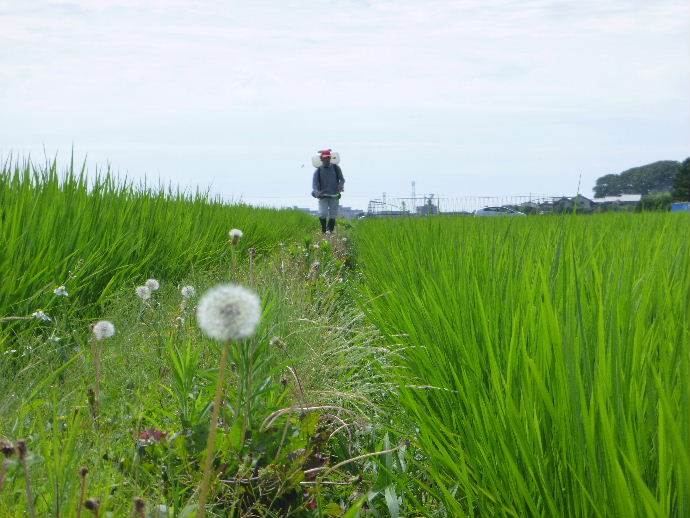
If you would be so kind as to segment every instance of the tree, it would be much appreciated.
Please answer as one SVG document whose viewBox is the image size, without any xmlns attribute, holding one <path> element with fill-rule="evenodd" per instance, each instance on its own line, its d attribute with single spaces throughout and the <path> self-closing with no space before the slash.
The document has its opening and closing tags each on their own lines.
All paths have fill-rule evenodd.
<svg viewBox="0 0 690 518">
<path fill-rule="evenodd" d="M 678 201 L 690 201 L 690 158 L 687 158 L 680 166 L 674 182 L 673 193 L 673 198 Z"/>
<path fill-rule="evenodd" d="M 595 197 L 616 196 L 623 194 L 640 194 L 644 195 L 656 192 L 670 192 L 680 164 L 676 161 L 659 161 L 650 164 L 630 169 L 618 174 L 608 174 L 597 179 L 594 189 Z"/>
<path fill-rule="evenodd" d="M 637 212 L 652 211 L 668 211 L 671 209 L 672 197 L 670 193 L 666 192 L 661 192 L 659 193 L 655 193 L 643 196 L 636 208 Z"/>
<path fill-rule="evenodd" d="M 597 179 L 594 189 L 594 193 L 595 197 L 616 196 L 622 194 L 622 187 L 619 175 L 615 174 L 607 174 Z"/>
</svg>

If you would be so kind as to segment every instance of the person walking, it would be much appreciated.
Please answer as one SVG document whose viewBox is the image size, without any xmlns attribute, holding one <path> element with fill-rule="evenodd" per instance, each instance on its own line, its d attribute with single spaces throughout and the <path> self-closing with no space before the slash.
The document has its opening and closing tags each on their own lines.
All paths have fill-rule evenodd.
<svg viewBox="0 0 690 518">
<path fill-rule="evenodd" d="M 333 155 L 330 149 L 326 149 L 319 152 L 321 164 L 314 173 L 312 184 L 312 196 L 319 199 L 319 217 L 323 233 L 334 231 L 339 204 L 339 200 L 344 189 L 344 185 L 345 181 L 340 166 L 332 162 Z"/>
</svg>

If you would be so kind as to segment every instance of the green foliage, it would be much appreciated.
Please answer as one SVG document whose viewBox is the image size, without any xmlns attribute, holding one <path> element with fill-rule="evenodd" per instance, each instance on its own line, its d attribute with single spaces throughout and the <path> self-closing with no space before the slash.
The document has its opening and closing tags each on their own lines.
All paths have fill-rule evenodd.
<svg viewBox="0 0 690 518">
<path fill-rule="evenodd" d="M 676 161 L 660 161 L 630 169 L 618 174 L 607 174 L 597 179 L 594 189 L 595 197 L 616 196 L 623 194 L 640 194 L 644 195 L 655 192 L 669 192 L 672 188 L 680 164 Z"/>
<path fill-rule="evenodd" d="M 70 303 L 88 316 L 96 315 L 98 304 L 102 303 L 116 290 L 124 286 L 133 288 L 154 274 L 161 279 L 178 279 L 195 269 L 206 270 L 231 263 L 227 234 L 231 227 L 242 229 L 245 237 L 239 243 L 239 253 L 243 258 L 248 248 L 255 248 L 258 254 L 268 253 L 289 236 L 298 236 L 313 227 L 313 218 L 300 211 L 261 209 L 240 205 L 227 205 L 202 193 L 189 194 L 118 183 L 110 173 L 87 179 L 86 171 L 76 171 L 73 166 L 60 175 L 55 162 L 41 167 L 28 162 L 7 163 L 0 168 L 0 268 L 3 274 L 3 288 L 0 292 L 0 317 L 12 315 L 26 316 L 41 308 L 51 316 L 62 301 L 53 295 L 53 289 L 64 284 L 70 295 Z"/>
<path fill-rule="evenodd" d="M 675 179 L 673 187 L 673 198 L 678 201 L 690 201 L 690 158 L 686 158 L 679 167 L 678 173 Z"/>
<path fill-rule="evenodd" d="M 671 211 L 672 197 L 670 193 L 664 192 L 662 193 L 654 193 L 642 197 L 639 204 L 635 207 L 638 212 L 654 211 L 665 212 Z"/>
<path fill-rule="evenodd" d="M 101 346 L 102 377 L 99 418 L 92 418 L 88 389 L 94 381 L 88 342 L 89 330 L 75 296 L 56 299 L 51 322 L 15 321 L 13 347 L 4 352 L 0 364 L 0 439 L 28 438 L 31 480 L 38 516 L 73 516 L 79 500 L 79 467 L 89 467 L 87 496 L 100 499 L 102 515 L 130 516 L 134 496 L 144 497 L 149 513 L 157 505 L 165 505 L 173 516 L 193 516 L 197 505 L 200 470 L 210 424 L 210 407 L 217 382 L 218 346 L 201 336 L 194 323 L 194 300 L 182 300 L 179 288 L 183 283 L 195 286 L 198 292 L 227 278 L 228 265 L 220 264 L 216 270 L 196 271 L 177 279 L 164 279 L 155 272 L 137 272 L 137 279 L 155 275 L 161 282 L 161 289 L 143 303 L 128 286 L 115 290 L 103 303 L 98 317 L 111 320 L 118 331 Z M 323 516 L 320 506 L 339 517 L 377 482 L 370 464 L 353 462 L 326 474 L 308 470 L 338 463 L 379 446 L 375 441 L 363 440 L 361 431 L 390 392 L 377 368 L 387 357 L 372 344 L 377 335 L 350 301 L 353 288 L 345 268 L 347 251 L 341 238 L 309 239 L 305 248 L 301 225 L 290 235 L 281 235 L 282 243 L 257 254 L 251 279 L 263 302 L 263 315 L 256 337 L 233 345 L 223 400 L 214 467 L 216 473 L 209 502 L 209 516 Z M 0 517 L 21 516 L 26 510 L 23 469 L 15 459 L 9 461 L 0 492 Z M 239 256 L 232 281 L 250 284 L 248 257 Z M 273 211 L 256 211 L 254 226 L 267 229 L 274 218 Z M 370 504 L 384 509 L 382 497 Z M 224 231 L 219 238 L 224 247 L 227 238 Z"/>
<path fill-rule="evenodd" d="M 560 217 L 366 221 L 357 229 L 356 243 L 365 278 L 362 303 L 370 318 L 385 334 L 400 359 L 393 374 L 407 418 L 397 428 L 413 430 L 414 469 L 408 483 L 417 487 L 407 501 L 419 514 L 449 516 L 688 516 L 690 512 L 689 479 L 690 468 L 689 405 L 690 381 L 690 261 L 689 218 L 663 214 L 605 214 L 584 218 Z"/>
</svg>

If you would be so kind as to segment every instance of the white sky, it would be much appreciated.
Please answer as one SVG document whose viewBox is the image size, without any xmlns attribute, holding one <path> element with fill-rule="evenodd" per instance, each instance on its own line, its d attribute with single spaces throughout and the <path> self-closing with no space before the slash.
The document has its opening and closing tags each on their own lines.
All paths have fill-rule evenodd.
<svg viewBox="0 0 690 518">
<path fill-rule="evenodd" d="M 362 207 L 380 193 L 408 195 L 411 181 L 416 180 L 418 193 L 435 193 L 445 196 L 575 193 L 580 172 L 584 193 L 589 193 L 597 176 L 662 159 L 683 159 L 690 154 L 690 3 L 686 0 L 635 1 L 399 0 L 285 0 L 240 2 L 162 1 L 0 1 L 0 155 L 30 153 L 41 160 L 45 151 L 67 163 L 71 147 L 91 164 L 110 165 L 127 176 L 208 188 L 224 197 L 276 204 L 316 205 L 308 195 L 312 172 L 310 157 L 317 150 L 329 146 L 341 153 L 347 189 L 342 204 Z"/>
</svg>

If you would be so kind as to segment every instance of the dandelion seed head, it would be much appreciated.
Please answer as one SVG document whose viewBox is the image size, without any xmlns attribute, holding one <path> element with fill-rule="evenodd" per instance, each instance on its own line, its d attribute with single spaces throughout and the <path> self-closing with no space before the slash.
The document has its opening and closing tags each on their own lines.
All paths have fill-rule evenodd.
<svg viewBox="0 0 690 518">
<path fill-rule="evenodd" d="M 144 285 L 150 289 L 148 290 L 154 291 L 159 290 L 160 286 L 159 282 L 155 279 L 153 278 L 149 278 L 151 279 L 147 279 Z"/>
<path fill-rule="evenodd" d="M 232 245 L 237 245 L 239 241 L 243 236 L 243 232 L 241 230 L 232 228 L 229 232 L 229 234 L 230 240 Z"/>
<path fill-rule="evenodd" d="M 112 337 L 115 333 L 115 326 L 111 322 L 103 320 L 104 321 L 99 321 L 93 325 L 92 330 L 94 336 L 97 340 L 101 340 Z"/>
<path fill-rule="evenodd" d="M 41 310 L 39 310 L 31 314 L 33 318 L 46 322 L 50 322 L 51 318 L 45 313 Z"/>
<path fill-rule="evenodd" d="M 15 447 L 11 442 L 1 438 L 0 443 L 0 451 L 7 459 L 15 454 Z"/>
<path fill-rule="evenodd" d="M 61 285 L 54 290 L 54 294 L 57 296 L 68 297 L 69 295 L 64 285 Z"/>
<path fill-rule="evenodd" d="M 269 345 L 272 347 L 277 347 L 284 348 L 286 344 L 285 343 L 279 336 L 274 336 L 269 340 Z"/>
<path fill-rule="evenodd" d="M 181 294 L 184 299 L 189 299 L 195 296 L 196 294 L 196 290 L 192 285 L 188 285 L 181 288 Z"/>
<path fill-rule="evenodd" d="M 134 500 L 134 506 L 136 511 L 140 513 L 144 511 L 145 509 L 145 501 L 140 497 L 136 497 Z"/>
<path fill-rule="evenodd" d="M 257 293 L 238 285 L 228 284 L 226 285 L 219 285 L 209 290 L 202 296 L 197 309 L 197 322 L 202 331 L 210 338 L 220 341 L 246 338 L 253 335 L 261 316 L 261 303 Z"/>
<path fill-rule="evenodd" d="M 145 285 L 141 286 L 140 286 L 135 289 L 137 296 L 141 298 L 143 300 L 149 300 L 151 297 L 152 291 L 151 293 L 151 288 Z"/>
</svg>

